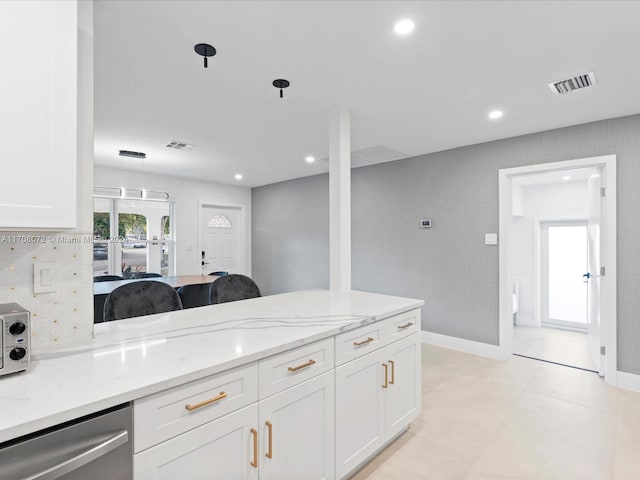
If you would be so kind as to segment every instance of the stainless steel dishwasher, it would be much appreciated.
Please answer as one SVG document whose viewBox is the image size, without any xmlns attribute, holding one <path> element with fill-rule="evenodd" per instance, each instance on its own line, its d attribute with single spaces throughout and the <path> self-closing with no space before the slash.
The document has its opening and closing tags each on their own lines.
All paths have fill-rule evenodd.
<svg viewBox="0 0 640 480">
<path fill-rule="evenodd" d="M 132 410 L 130 405 L 126 404 L 100 412 L 7 442 L 0 444 L 0 480 L 52 480 L 56 479 L 73 480 L 131 480 L 133 476 L 132 469 L 133 452 L 132 447 Z"/>
</svg>

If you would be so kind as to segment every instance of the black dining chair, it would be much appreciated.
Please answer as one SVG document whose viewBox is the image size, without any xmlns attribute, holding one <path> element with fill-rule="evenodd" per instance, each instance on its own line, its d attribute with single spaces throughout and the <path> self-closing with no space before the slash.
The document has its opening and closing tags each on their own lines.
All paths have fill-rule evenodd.
<svg viewBox="0 0 640 480">
<path fill-rule="evenodd" d="M 132 275 L 133 280 L 134 279 L 155 278 L 162 277 L 162 275 L 157 273 L 145 272 L 137 272 Z"/>
<path fill-rule="evenodd" d="M 211 292 L 212 282 L 206 283 L 184 285 L 178 288 L 177 291 L 182 303 L 184 309 L 205 306 L 211 304 Z"/>
<path fill-rule="evenodd" d="M 107 297 L 104 306 L 103 321 L 110 321 L 140 316 L 179 310 L 183 308 L 179 295 L 173 287 L 161 282 L 150 280 L 128 283 L 113 290 Z"/>
<path fill-rule="evenodd" d="M 211 288 L 211 303 L 216 304 L 229 302 L 259 297 L 262 297 L 258 286 L 252 279 L 246 276 L 238 274 L 231 274 L 222 276 L 214 281 Z"/>
<path fill-rule="evenodd" d="M 93 278 L 93 283 L 100 282 L 113 281 L 124 280 L 124 277 L 116 275 L 103 275 L 99 276 L 94 276 Z"/>
</svg>

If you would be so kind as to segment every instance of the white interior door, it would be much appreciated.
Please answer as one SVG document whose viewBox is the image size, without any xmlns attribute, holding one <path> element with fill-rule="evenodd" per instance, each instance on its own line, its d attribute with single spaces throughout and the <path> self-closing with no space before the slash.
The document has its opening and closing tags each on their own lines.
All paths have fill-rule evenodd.
<svg viewBox="0 0 640 480">
<path fill-rule="evenodd" d="M 202 273 L 206 275 L 215 271 L 225 271 L 229 273 L 240 273 L 240 261 L 239 257 L 241 253 L 240 242 L 241 229 L 240 222 L 240 208 L 203 206 L 201 214 L 201 249 L 200 253 L 201 257 Z"/>
<path fill-rule="evenodd" d="M 589 212 L 587 229 L 588 233 L 588 269 L 586 273 L 588 306 L 587 310 L 590 354 L 594 365 L 600 376 L 605 376 L 605 364 L 604 357 L 601 353 L 601 346 L 604 345 L 603 338 L 604 330 L 601 325 L 601 268 L 602 244 L 601 240 L 602 230 L 602 219 L 604 208 L 604 198 L 601 194 L 601 188 L 604 183 L 604 169 L 600 168 L 598 172 L 589 178 L 588 183 Z"/>
</svg>

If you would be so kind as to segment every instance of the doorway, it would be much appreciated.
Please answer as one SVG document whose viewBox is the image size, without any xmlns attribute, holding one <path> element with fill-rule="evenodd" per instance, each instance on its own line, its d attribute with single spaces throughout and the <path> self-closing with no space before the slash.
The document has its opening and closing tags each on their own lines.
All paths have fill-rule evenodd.
<svg viewBox="0 0 640 480">
<path fill-rule="evenodd" d="M 500 346 L 504 355 L 519 354 L 598 372 L 609 383 L 615 384 L 616 369 L 615 186 L 615 155 L 499 170 L 500 238 Z"/>
<path fill-rule="evenodd" d="M 244 246 L 243 211 L 242 207 L 211 205 L 201 205 L 200 212 L 200 252 L 201 273 L 207 275 L 214 272 L 243 273 L 244 269 Z"/>
<path fill-rule="evenodd" d="M 544 222 L 540 223 L 541 253 L 541 275 L 542 325 L 569 329 L 581 332 L 587 332 L 588 322 L 587 308 L 588 304 L 587 293 L 587 281 L 584 276 L 588 270 L 588 247 L 587 220 L 583 221 L 566 221 Z"/>
</svg>

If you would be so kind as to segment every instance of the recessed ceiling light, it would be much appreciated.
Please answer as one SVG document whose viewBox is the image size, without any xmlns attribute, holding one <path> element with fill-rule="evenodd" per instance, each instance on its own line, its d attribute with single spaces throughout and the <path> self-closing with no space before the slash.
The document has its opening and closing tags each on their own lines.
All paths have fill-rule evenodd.
<svg viewBox="0 0 640 480">
<path fill-rule="evenodd" d="M 315 161 L 315 157 L 313 156 L 308 156 L 304 158 L 307 163 L 314 163 Z"/>
<path fill-rule="evenodd" d="M 500 110 L 494 110 L 490 112 L 489 112 L 488 116 L 490 117 L 488 118 L 495 120 L 500 118 L 503 116 L 503 112 Z"/>
<path fill-rule="evenodd" d="M 570 176 L 563 176 L 562 179 L 563 181 L 567 181 L 571 180 L 572 177 Z"/>
<path fill-rule="evenodd" d="M 406 35 L 414 31 L 415 25 L 413 21 L 408 19 L 404 19 L 397 22 L 394 26 L 394 30 L 396 34 L 401 35 Z"/>
<path fill-rule="evenodd" d="M 240 180 L 243 179 L 243 175 L 238 173 L 239 174 L 235 174 L 235 178 L 236 180 Z"/>
</svg>

